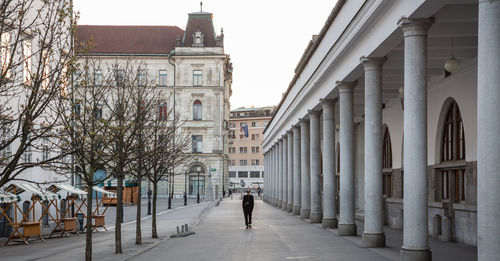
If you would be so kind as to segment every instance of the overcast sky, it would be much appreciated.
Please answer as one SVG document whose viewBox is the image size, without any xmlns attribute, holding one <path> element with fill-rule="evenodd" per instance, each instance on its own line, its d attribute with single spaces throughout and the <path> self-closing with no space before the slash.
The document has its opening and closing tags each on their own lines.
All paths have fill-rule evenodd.
<svg viewBox="0 0 500 261">
<path fill-rule="evenodd" d="M 225 52 L 230 55 L 234 67 L 231 103 L 231 109 L 242 107 L 277 105 L 292 79 L 294 69 L 313 34 L 319 33 L 337 0 L 255 0 L 250 1 L 236 0 L 204 0 L 203 5 L 203 11 L 214 13 L 214 23 L 217 34 L 224 28 L 225 40 L 224 44 Z M 176 25 L 184 30 L 187 22 L 187 13 L 200 11 L 200 0 L 74 0 L 75 7 L 80 13 L 79 24 L 122 25 Z"/>
</svg>

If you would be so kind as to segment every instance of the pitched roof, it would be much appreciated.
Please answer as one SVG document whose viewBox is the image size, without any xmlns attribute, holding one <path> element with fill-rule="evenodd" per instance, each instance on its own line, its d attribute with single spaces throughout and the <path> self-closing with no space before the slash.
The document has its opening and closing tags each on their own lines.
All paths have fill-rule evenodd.
<svg viewBox="0 0 500 261">
<path fill-rule="evenodd" d="M 204 37 L 204 47 L 216 47 L 216 36 L 213 24 L 213 17 L 212 13 L 204 12 L 196 12 L 194 13 L 189 13 L 189 16 L 185 32 L 182 40 L 182 46 L 187 47 L 191 47 L 193 44 L 193 35 L 198 29 L 203 33 Z"/>
<path fill-rule="evenodd" d="M 171 50 L 175 49 L 176 39 L 184 34 L 183 30 L 176 26 L 126 26 L 104 25 L 79 25 L 75 38 L 75 42 L 76 46 L 92 38 L 94 46 L 88 53 L 107 54 L 169 54 Z"/>
</svg>

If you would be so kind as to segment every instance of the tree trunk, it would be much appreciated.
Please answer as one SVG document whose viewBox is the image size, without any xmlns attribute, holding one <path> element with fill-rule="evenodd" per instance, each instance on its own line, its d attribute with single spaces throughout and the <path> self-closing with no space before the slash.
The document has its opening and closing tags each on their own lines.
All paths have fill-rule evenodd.
<svg viewBox="0 0 500 261">
<path fill-rule="evenodd" d="M 122 253 L 121 230 L 121 225 L 123 218 L 123 175 L 122 177 L 123 172 L 117 175 L 117 203 L 116 210 L 115 231 L 115 253 Z"/>
<path fill-rule="evenodd" d="M 87 201 L 86 222 L 86 241 L 85 260 L 87 261 L 91 261 L 92 259 L 92 207 L 92 195 L 93 193 L 92 186 L 88 186 L 87 197 Z"/>
<path fill-rule="evenodd" d="M 137 245 L 141 245 L 142 244 L 141 225 L 141 185 L 142 176 L 140 173 L 140 169 L 138 175 L 137 181 L 138 179 L 138 183 L 137 202 L 137 208 L 136 227 L 136 240 L 135 244 Z"/>
<path fill-rule="evenodd" d="M 157 197 L 157 182 L 153 182 L 153 197 L 152 216 L 152 238 L 158 238 L 157 232 L 156 215 Z"/>
</svg>

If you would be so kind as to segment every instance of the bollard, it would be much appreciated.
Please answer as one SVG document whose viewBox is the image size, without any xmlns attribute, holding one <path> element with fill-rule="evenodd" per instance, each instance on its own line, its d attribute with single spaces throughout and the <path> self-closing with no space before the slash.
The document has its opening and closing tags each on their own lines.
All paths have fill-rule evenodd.
<svg viewBox="0 0 500 261">
<path fill-rule="evenodd" d="M 186 226 L 182 225 L 182 234 L 186 233 L 185 232 L 185 227 Z"/>
<path fill-rule="evenodd" d="M 177 226 L 177 234 L 180 234 L 179 226 Z"/>
<path fill-rule="evenodd" d="M 185 230 L 187 234 L 189 232 L 188 225 L 189 224 L 185 224 Z"/>
</svg>

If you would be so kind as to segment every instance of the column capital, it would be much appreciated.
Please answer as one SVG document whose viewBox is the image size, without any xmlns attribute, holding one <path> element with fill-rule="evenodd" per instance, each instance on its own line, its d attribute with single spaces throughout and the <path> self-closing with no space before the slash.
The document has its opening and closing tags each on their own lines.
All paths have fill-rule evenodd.
<svg viewBox="0 0 500 261">
<path fill-rule="evenodd" d="M 363 56 L 361 57 L 360 58 L 360 63 L 364 65 L 365 70 L 381 70 L 384 63 L 386 62 L 387 58 L 388 57 L 369 57 Z"/>
<path fill-rule="evenodd" d="M 321 113 L 321 111 L 315 110 L 308 110 L 309 115 L 310 113 L 311 118 L 312 116 L 319 117 Z"/>
<path fill-rule="evenodd" d="M 304 123 L 310 122 L 309 121 L 309 119 L 307 118 L 299 118 L 299 126 L 300 126 Z"/>
<path fill-rule="evenodd" d="M 323 105 L 323 108 L 328 105 L 331 105 L 332 106 L 336 104 L 337 100 L 337 98 L 333 99 L 319 99 L 320 103 Z"/>
<path fill-rule="evenodd" d="M 357 83 L 356 81 L 348 82 L 350 81 L 337 81 L 335 86 L 339 88 L 339 92 L 353 92 L 353 90 Z"/>
<path fill-rule="evenodd" d="M 434 18 L 422 19 L 410 19 L 405 17 L 401 17 L 398 22 L 398 26 L 403 30 L 404 36 L 404 37 L 413 36 L 423 35 L 427 35 L 428 30 L 430 27 L 434 22 Z"/>
</svg>

